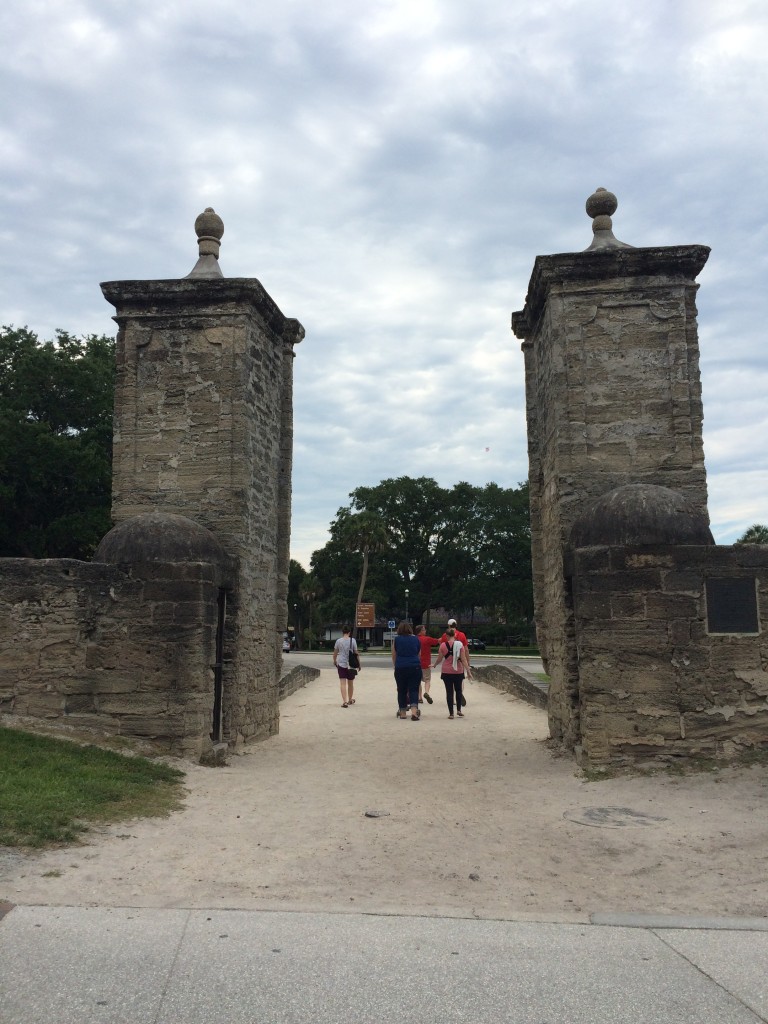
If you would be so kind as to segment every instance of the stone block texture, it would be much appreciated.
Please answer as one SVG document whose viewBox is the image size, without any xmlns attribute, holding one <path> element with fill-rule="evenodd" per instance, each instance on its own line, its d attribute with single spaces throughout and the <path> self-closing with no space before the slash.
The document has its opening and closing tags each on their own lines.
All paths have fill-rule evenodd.
<svg viewBox="0 0 768 1024">
<path fill-rule="evenodd" d="M 695 301 L 696 279 L 710 252 L 703 245 L 641 249 L 621 248 L 536 257 L 524 309 L 513 315 L 513 329 L 524 345 L 535 608 L 539 644 L 550 677 L 549 714 L 551 735 L 571 749 L 580 743 L 582 714 L 570 568 L 567 564 L 571 526 L 594 499 L 620 486 L 643 482 L 681 491 L 704 516 L 708 513 L 702 436 L 702 411 Z M 599 612 L 599 592 L 594 591 L 591 615 Z"/>
<path fill-rule="evenodd" d="M 212 531 L 232 561 L 234 571 L 227 602 L 224 648 L 223 738 L 233 744 L 277 732 L 282 633 L 286 627 L 291 489 L 293 345 L 304 337 L 300 323 L 285 317 L 256 279 L 215 278 L 156 281 L 109 282 L 101 286 L 105 296 L 115 307 L 118 326 L 113 485 L 113 516 L 116 523 L 149 510 L 183 515 Z M 153 623 L 159 628 L 174 609 L 158 605 Z"/>
<path fill-rule="evenodd" d="M 122 567 L 69 560 L 0 559 L 0 711 L 18 721 L 43 718 L 48 726 L 65 734 L 141 738 L 157 751 L 198 758 L 210 741 L 218 583 L 209 564 L 153 563 L 146 579 L 141 566 Z M 160 605 L 165 610 L 160 623 L 155 612 Z"/>
<path fill-rule="evenodd" d="M 642 562 L 648 558 L 648 549 L 603 548 L 581 549 L 574 552 L 573 601 L 579 675 L 580 738 L 585 759 L 591 764 L 633 763 L 644 758 L 730 758 L 768 745 L 768 639 L 762 627 L 768 613 L 768 547 L 754 548 L 680 545 L 655 551 L 660 574 L 657 585 L 650 585 Z M 706 579 L 755 579 L 760 631 L 757 635 L 711 634 L 707 628 Z M 599 615 L 595 616 L 594 594 L 600 594 Z"/>
</svg>

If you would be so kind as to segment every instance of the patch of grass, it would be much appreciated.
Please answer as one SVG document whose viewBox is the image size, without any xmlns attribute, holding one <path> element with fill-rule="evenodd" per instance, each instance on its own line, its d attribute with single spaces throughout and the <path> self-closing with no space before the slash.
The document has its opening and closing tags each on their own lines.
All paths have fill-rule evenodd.
<svg viewBox="0 0 768 1024">
<path fill-rule="evenodd" d="M 76 842 L 91 822 L 105 822 L 140 816 L 166 815 L 181 804 L 183 771 L 142 757 L 128 757 L 112 751 L 0 727 L 0 845 L 40 847 L 51 844 Z"/>
<path fill-rule="evenodd" d="M 521 657 L 539 657 L 540 653 L 539 648 L 535 646 L 517 646 L 509 647 L 501 645 L 488 645 L 485 651 L 475 652 L 481 655 L 509 655 Z"/>
</svg>

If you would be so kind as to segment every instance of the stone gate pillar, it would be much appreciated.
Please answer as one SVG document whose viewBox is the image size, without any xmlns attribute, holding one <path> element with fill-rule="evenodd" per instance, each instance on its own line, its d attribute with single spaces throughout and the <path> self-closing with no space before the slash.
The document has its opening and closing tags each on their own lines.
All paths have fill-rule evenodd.
<svg viewBox="0 0 768 1024">
<path fill-rule="evenodd" d="M 536 257 L 523 310 L 512 314 L 512 330 L 524 343 L 535 611 L 539 642 L 551 680 L 549 710 L 551 735 L 571 748 L 579 743 L 579 683 L 567 554 L 571 526 L 591 501 L 619 486 L 638 483 L 661 485 L 681 492 L 708 521 L 695 297 L 698 286 L 694 281 L 709 256 L 709 248 L 701 245 L 635 248 L 614 238 L 611 217 L 618 204 L 613 194 L 600 188 L 587 200 L 586 211 L 593 219 L 593 242 L 585 252 Z"/>
<path fill-rule="evenodd" d="M 277 732 L 282 633 L 287 624 L 287 585 L 291 497 L 293 348 L 305 335 L 299 322 L 285 317 L 257 279 L 223 277 L 217 258 L 224 224 L 210 207 L 195 222 L 200 254 L 196 266 L 185 279 L 106 282 L 101 287 L 106 298 L 115 308 L 118 327 L 113 469 L 113 518 L 117 524 L 143 512 L 158 511 L 184 515 L 212 531 L 233 561 L 235 585 L 228 596 L 224 657 L 223 738 L 230 743 Z"/>
</svg>

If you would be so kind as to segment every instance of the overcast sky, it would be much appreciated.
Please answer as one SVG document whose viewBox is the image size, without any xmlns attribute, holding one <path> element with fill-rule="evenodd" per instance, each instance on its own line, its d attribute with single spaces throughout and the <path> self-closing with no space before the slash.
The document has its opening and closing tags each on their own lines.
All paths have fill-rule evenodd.
<svg viewBox="0 0 768 1024">
<path fill-rule="evenodd" d="M 51 337 L 58 326 L 76 334 L 113 332 L 112 311 L 99 290 L 101 280 L 183 277 L 197 260 L 193 219 L 211 205 L 226 223 L 220 262 L 226 276 L 257 277 L 287 316 L 298 318 L 307 331 L 296 357 L 293 555 L 307 567 L 311 551 L 325 543 L 328 523 L 354 487 L 402 474 L 514 486 L 527 477 L 522 354 L 509 326 L 511 312 L 522 307 L 535 255 L 581 250 L 592 240 L 583 202 L 598 185 L 617 193 L 614 233 L 633 246 L 699 243 L 713 247 L 698 296 L 705 418 L 704 433 L 713 534 L 728 544 L 754 521 L 768 522 L 767 185 L 768 173 L 768 4 L 760 0 L 372 0 L 6 0 L 0 13 L 0 259 L 0 320 Z"/>
</svg>

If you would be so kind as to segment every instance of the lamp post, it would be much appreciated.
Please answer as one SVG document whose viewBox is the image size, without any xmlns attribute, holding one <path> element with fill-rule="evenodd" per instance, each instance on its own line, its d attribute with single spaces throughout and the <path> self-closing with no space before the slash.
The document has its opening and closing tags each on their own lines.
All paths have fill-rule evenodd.
<svg viewBox="0 0 768 1024">
<path fill-rule="evenodd" d="M 295 603 L 293 607 L 294 609 L 294 635 L 295 645 L 298 650 L 301 646 L 300 641 L 300 628 L 298 622 L 298 605 Z"/>
<path fill-rule="evenodd" d="M 409 596 L 409 590 L 407 587 L 405 590 L 405 618 L 406 622 L 409 622 L 408 602 Z"/>
</svg>

